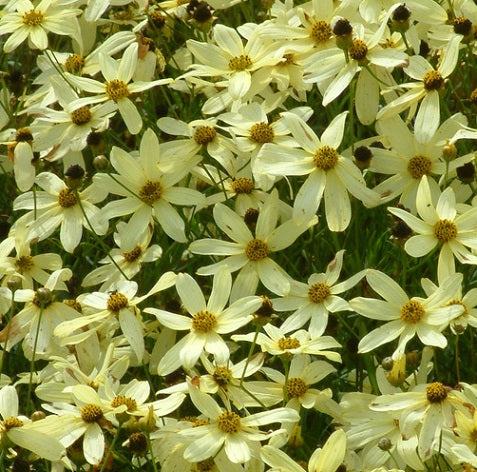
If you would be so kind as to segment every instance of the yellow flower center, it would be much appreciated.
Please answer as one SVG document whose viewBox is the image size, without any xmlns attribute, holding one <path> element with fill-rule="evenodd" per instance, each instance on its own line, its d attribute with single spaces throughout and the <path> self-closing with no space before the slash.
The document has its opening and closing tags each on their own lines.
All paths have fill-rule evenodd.
<svg viewBox="0 0 477 472">
<path fill-rule="evenodd" d="M 317 168 L 321 169 L 325 171 L 332 169 L 335 167 L 338 161 L 339 154 L 335 149 L 329 146 L 323 146 L 316 151 L 313 157 L 313 160 Z"/>
<path fill-rule="evenodd" d="M 426 387 L 427 400 L 431 403 L 439 403 L 443 401 L 447 396 L 447 390 L 445 386 L 440 382 L 434 382 Z"/>
<path fill-rule="evenodd" d="M 114 79 L 106 83 L 106 95 L 112 100 L 116 101 L 129 96 L 130 94 L 127 84 L 123 81 L 118 79 Z"/>
<path fill-rule="evenodd" d="M 100 407 L 94 404 L 87 404 L 81 408 L 81 418 L 87 423 L 92 423 L 96 422 L 104 416 Z"/>
<path fill-rule="evenodd" d="M 332 31 L 331 27 L 329 23 L 325 21 L 315 21 L 311 26 L 310 30 L 309 35 L 313 40 L 317 44 L 324 43 L 332 37 Z"/>
<path fill-rule="evenodd" d="M 250 261 L 258 261 L 267 258 L 269 253 L 269 249 L 267 243 L 259 239 L 252 239 L 247 245 L 245 251 L 246 255 Z"/>
<path fill-rule="evenodd" d="M 233 190 L 236 194 L 251 194 L 254 189 L 254 184 L 252 179 L 244 177 L 242 177 L 237 179 L 232 182 L 231 186 Z"/>
<path fill-rule="evenodd" d="M 456 225 L 452 221 L 445 219 L 438 221 L 434 226 L 434 233 L 437 239 L 441 242 L 447 242 L 452 240 L 456 238 L 458 233 Z"/>
<path fill-rule="evenodd" d="M 247 55 L 240 55 L 240 56 L 230 59 L 228 66 L 229 66 L 229 69 L 236 71 L 242 71 L 246 69 L 248 67 L 252 65 L 252 61 L 250 57 Z"/>
<path fill-rule="evenodd" d="M 424 76 L 423 80 L 424 84 L 424 87 L 426 91 L 438 90 L 442 87 L 444 80 L 440 72 L 434 70 L 427 72 Z"/>
<path fill-rule="evenodd" d="M 192 323 L 192 328 L 196 331 L 202 333 L 207 333 L 213 330 L 217 323 L 217 319 L 215 315 L 210 312 L 206 310 L 202 310 L 197 313 L 193 318 Z"/>
<path fill-rule="evenodd" d="M 416 155 L 410 159 L 407 166 L 407 170 L 411 177 L 415 179 L 420 180 L 423 175 L 430 175 L 432 163 L 428 157 L 421 155 Z"/>
<path fill-rule="evenodd" d="M 305 394 L 308 389 L 308 387 L 304 380 L 300 378 L 289 378 L 285 385 L 285 389 L 286 393 L 289 398 L 297 398 Z"/>
<path fill-rule="evenodd" d="M 79 74 L 84 66 L 85 62 L 84 57 L 78 54 L 72 54 L 66 59 L 65 63 L 65 67 L 66 71 L 71 73 L 74 74 Z"/>
<path fill-rule="evenodd" d="M 114 398 L 111 402 L 111 406 L 114 408 L 118 407 L 122 405 L 126 405 L 127 407 L 127 411 L 131 412 L 137 410 L 137 404 L 136 400 L 130 397 L 119 395 Z"/>
<path fill-rule="evenodd" d="M 44 16 L 42 12 L 34 9 L 31 10 L 23 14 L 22 19 L 23 24 L 30 27 L 34 27 L 38 26 L 43 22 Z"/>
<path fill-rule="evenodd" d="M 77 198 L 74 192 L 69 189 L 62 189 L 58 195 L 58 204 L 63 208 L 69 208 L 76 205 L 77 203 Z"/>
<path fill-rule="evenodd" d="M 477 443 L 477 429 L 474 428 L 470 433 L 469 435 L 472 441 Z"/>
<path fill-rule="evenodd" d="M 318 304 L 324 301 L 331 293 L 329 285 L 323 282 L 317 282 L 309 287 L 308 295 L 308 299 L 312 302 Z"/>
<path fill-rule="evenodd" d="M 300 343 L 298 339 L 290 337 L 284 337 L 278 340 L 278 345 L 279 349 L 283 350 L 296 349 L 300 347 Z"/>
<path fill-rule="evenodd" d="M 289 65 L 294 63 L 294 54 L 290 53 L 287 53 L 283 55 L 283 59 L 278 65 L 284 66 L 285 65 Z"/>
<path fill-rule="evenodd" d="M 141 254 L 142 254 L 142 250 L 140 246 L 136 246 L 135 248 L 128 252 L 122 253 L 123 258 L 128 262 L 133 262 L 138 259 Z"/>
<path fill-rule="evenodd" d="M 410 300 L 403 305 L 400 310 L 400 317 L 405 323 L 414 324 L 418 323 L 422 318 L 425 314 L 425 310 L 422 304 L 415 300 Z"/>
<path fill-rule="evenodd" d="M 199 126 L 195 131 L 193 136 L 196 143 L 202 145 L 208 144 L 214 140 L 216 136 L 216 131 L 213 127 L 209 126 Z"/>
<path fill-rule="evenodd" d="M 15 264 L 19 273 L 23 274 L 29 272 L 34 266 L 34 264 L 33 257 L 29 256 L 20 256 L 17 260 L 16 258 Z"/>
<path fill-rule="evenodd" d="M 368 48 L 365 42 L 359 39 L 355 39 L 352 44 L 348 51 L 351 58 L 357 61 L 361 61 L 365 59 L 368 51 Z"/>
<path fill-rule="evenodd" d="M 239 415 L 233 412 L 229 411 L 224 411 L 226 412 L 221 413 L 217 419 L 217 427 L 222 431 L 229 434 L 236 433 L 240 430 L 241 424 L 241 419 Z"/>
<path fill-rule="evenodd" d="M 201 426 L 210 424 L 209 420 L 196 418 L 193 422 L 192 426 L 193 428 Z"/>
<path fill-rule="evenodd" d="M 158 181 L 150 181 L 148 180 L 141 188 L 139 191 L 139 195 L 142 200 L 147 204 L 152 205 L 161 198 L 162 194 L 162 184 Z"/>
<path fill-rule="evenodd" d="M 80 126 L 87 123 L 91 121 L 92 115 L 90 110 L 88 106 L 84 106 L 75 110 L 70 114 L 71 120 L 74 124 Z"/>
<path fill-rule="evenodd" d="M 7 418 L 3 421 L 1 423 L 5 429 L 7 431 L 15 427 L 19 427 L 23 426 L 24 423 L 22 421 L 15 417 L 12 416 Z"/>
<path fill-rule="evenodd" d="M 128 305 L 128 300 L 126 296 L 121 293 L 117 292 L 110 295 L 107 302 L 107 309 L 112 312 L 117 313 L 122 309 L 127 307 Z"/>
<path fill-rule="evenodd" d="M 274 131 L 272 127 L 266 122 L 261 122 L 253 125 L 250 130 L 250 139 L 255 142 L 260 144 L 272 142 L 274 138 Z"/>
<path fill-rule="evenodd" d="M 215 371 L 213 375 L 213 376 L 215 380 L 220 386 L 224 386 L 228 384 L 232 379 L 233 377 L 231 369 L 228 368 L 224 366 L 218 366 Z"/>
<path fill-rule="evenodd" d="M 79 313 L 82 313 L 82 307 L 80 303 L 73 299 L 67 299 L 62 302 L 75 310 Z"/>
<path fill-rule="evenodd" d="M 388 48 L 394 48 L 396 47 L 396 43 L 390 38 L 387 38 L 383 44 L 381 44 L 381 47 L 385 49 Z"/>
</svg>

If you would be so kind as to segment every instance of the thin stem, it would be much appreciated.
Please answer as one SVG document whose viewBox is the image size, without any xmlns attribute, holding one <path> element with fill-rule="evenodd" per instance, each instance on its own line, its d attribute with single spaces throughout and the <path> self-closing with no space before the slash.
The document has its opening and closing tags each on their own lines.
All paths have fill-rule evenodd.
<svg viewBox="0 0 477 472">
<path fill-rule="evenodd" d="M 118 264 L 110 254 L 109 249 L 99 237 L 95 231 L 90 221 L 82 204 L 81 198 L 77 189 L 75 191 L 75 195 L 80 209 L 95 239 L 106 253 L 107 256 L 116 268 L 127 281 L 130 278 L 126 275 Z"/>
<path fill-rule="evenodd" d="M 41 322 L 44 309 L 43 304 L 40 304 L 40 312 L 38 316 L 38 320 L 36 330 L 33 348 L 32 357 L 30 365 L 30 372 L 28 388 L 27 399 L 27 411 L 30 407 L 32 402 L 31 399 L 32 388 L 33 376 L 33 370 L 36 374 L 35 361 L 37 345 L 39 336 Z"/>
<path fill-rule="evenodd" d="M 104 472 L 105 471 L 107 466 L 108 460 L 113 450 L 119 436 L 120 428 L 120 426 L 118 426 L 112 442 L 111 443 L 108 449 L 106 456 L 103 458 L 101 467 L 100 472 Z"/>
<path fill-rule="evenodd" d="M 154 472 L 158 472 L 154 455 L 152 445 L 150 438 L 149 432 L 145 432 L 146 436 L 148 447 L 151 457 L 151 461 Z"/>
<path fill-rule="evenodd" d="M 456 371 L 457 381 L 458 385 L 460 382 L 460 374 L 459 355 L 459 339 L 460 337 L 458 333 L 455 338 L 454 352 L 455 358 Z"/>
</svg>

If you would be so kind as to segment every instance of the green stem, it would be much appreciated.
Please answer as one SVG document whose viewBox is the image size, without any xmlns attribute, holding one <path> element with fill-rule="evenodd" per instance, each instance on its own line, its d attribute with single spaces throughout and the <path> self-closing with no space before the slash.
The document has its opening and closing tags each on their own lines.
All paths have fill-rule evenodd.
<svg viewBox="0 0 477 472">
<path fill-rule="evenodd" d="M 146 436 L 148 447 L 151 457 L 151 461 L 154 472 L 158 472 L 154 455 L 152 445 L 150 438 L 149 432 L 146 432 Z"/>
<path fill-rule="evenodd" d="M 30 365 L 30 372 L 28 388 L 27 399 L 27 410 L 29 410 L 32 402 L 31 397 L 32 389 L 33 373 L 34 369 L 36 374 L 35 363 L 36 351 L 39 335 L 41 322 L 44 308 L 42 303 L 40 307 L 40 312 L 38 318 L 37 328 L 36 330 L 33 348 L 32 357 Z M 33 408 L 29 411 L 33 412 Z"/>
<path fill-rule="evenodd" d="M 372 353 L 366 353 L 361 355 L 367 372 L 370 383 L 372 387 L 373 394 L 379 395 L 379 389 L 377 381 L 375 368 L 373 360 Z M 362 339 L 367 333 L 367 329 L 365 323 L 361 320 L 360 327 L 360 334 Z"/>
<path fill-rule="evenodd" d="M 108 460 L 113 450 L 119 436 L 120 429 L 120 425 L 117 429 L 112 442 L 111 443 L 108 449 L 108 451 L 105 457 L 103 458 L 101 467 L 100 472 L 104 472 L 108 462 Z"/>
<path fill-rule="evenodd" d="M 95 231 L 86 213 L 82 204 L 81 198 L 77 189 L 74 191 L 80 209 L 95 239 L 105 252 L 107 256 L 116 268 L 126 280 L 130 280 L 129 279 L 114 259 L 110 254 L 109 249 Z"/>
</svg>

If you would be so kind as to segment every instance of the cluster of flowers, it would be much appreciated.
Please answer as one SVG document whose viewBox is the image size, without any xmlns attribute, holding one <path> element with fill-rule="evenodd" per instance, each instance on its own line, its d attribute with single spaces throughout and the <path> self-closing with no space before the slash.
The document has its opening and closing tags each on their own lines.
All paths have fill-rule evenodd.
<svg viewBox="0 0 477 472">
<path fill-rule="evenodd" d="M 452 340 L 458 362 L 458 336 L 477 327 L 477 288 L 470 288 L 477 259 L 477 206 L 473 152 L 458 152 L 477 136 L 464 113 L 477 103 L 477 94 L 465 80 L 467 63 L 474 64 L 477 8 L 473 0 L 449 0 L 445 8 L 434 0 L 325 0 L 299 1 L 175 0 L 0 0 L 0 34 L 3 42 L 0 99 L 0 164 L 5 184 L 3 210 L 12 212 L 0 248 L 0 417 L 1 465 L 44 467 L 38 459 L 46 459 L 52 470 L 123 470 L 206 471 L 307 471 L 465 470 L 477 470 L 477 386 L 460 380 L 450 387 L 435 377 L 433 355 Z M 338 242 L 327 259 L 315 251 L 327 234 L 333 242 L 361 216 L 392 203 L 393 233 L 403 260 L 433 267 L 410 288 L 423 287 L 411 297 L 393 278 L 366 261 L 342 278 L 346 252 Z M 346 337 L 354 339 L 366 367 L 366 379 L 342 363 L 339 350 Z M 235 29 L 225 24 L 229 11 L 263 11 Z M 331 387 L 338 374 L 347 378 L 347 392 Z M 309 418 L 328 427 L 318 439 Z M 442 100 L 452 84 L 455 104 Z M 370 248 L 374 243 L 373 223 L 368 223 Z M 407 346 L 419 346 L 420 361 Z M 341 338 L 331 324 L 349 332 Z M 321 100 L 311 107 L 310 95 Z"/>
</svg>

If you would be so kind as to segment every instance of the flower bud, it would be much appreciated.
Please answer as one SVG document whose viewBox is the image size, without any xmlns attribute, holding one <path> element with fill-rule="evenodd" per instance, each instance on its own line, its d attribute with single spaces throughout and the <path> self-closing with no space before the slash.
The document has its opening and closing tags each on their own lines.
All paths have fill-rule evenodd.
<svg viewBox="0 0 477 472">
<path fill-rule="evenodd" d="M 96 170 L 104 170 L 108 168 L 109 162 L 108 158 L 104 155 L 97 155 L 93 160 L 93 165 Z"/>
</svg>

